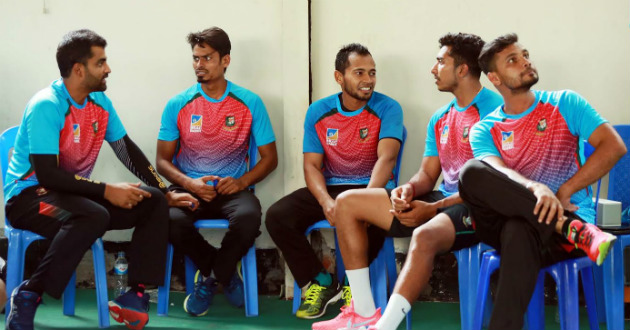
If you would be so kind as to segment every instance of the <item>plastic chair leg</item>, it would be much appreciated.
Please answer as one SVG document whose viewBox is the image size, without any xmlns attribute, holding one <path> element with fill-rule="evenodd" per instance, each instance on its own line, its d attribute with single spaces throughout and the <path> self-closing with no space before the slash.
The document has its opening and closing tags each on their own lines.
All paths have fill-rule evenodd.
<svg viewBox="0 0 630 330">
<path fill-rule="evenodd" d="M 493 253 L 485 253 L 483 256 L 480 268 L 475 307 L 475 312 L 473 318 L 472 330 L 481 330 L 483 321 L 484 309 L 487 299 L 489 287 L 490 276 L 499 266 L 499 259 Z"/>
<path fill-rule="evenodd" d="M 389 237 L 386 237 L 383 247 L 384 252 L 385 256 L 385 260 L 387 271 L 388 289 L 388 293 L 390 296 L 393 292 L 397 278 L 397 273 L 396 258 L 393 238 Z"/>
<path fill-rule="evenodd" d="M 526 324 L 528 330 L 540 330 L 544 329 L 544 288 L 545 272 L 540 271 L 538 276 L 535 288 L 530 301 L 525 318 Z"/>
<path fill-rule="evenodd" d="M 172 269 L 173 255 L 173 246 L 169 243 L 167 246 L 167 252 L 165 272 L 164 282 L 162 286 L 158 287 L 158 297 L 157 316 L 168 316 L 168 312 L 170 296 L 170 286 Z"/>
<path fill-rule="evenodd" d="M 383 313 L 386 307 L 388 297 L 387 294 L 387 281 L 385 267 L 385 253 L 383 249 L 381 249 L 378 254 L 376 259 L 373 261 L 369 267 L 371 289 L 375 304 L 376 308 L 380 308 Z"/>
<path fill-rule="evenodd" d="M 553 269 L 550 273 L 556 282 L 559 301 L 560 328 L 564 330 L 579 330 L 579 317 L 578 294 L 578 271 L 573 264 L 569 264 L 568 262 L 562 262 L 555 265 Z"/>
<path fill-rule="evenodd" d="M 584 294 L 586 305 L 587 312 L 589 320 L 589 325 L 592 330 L 599 329 L 599 325 L 597 311 L 596 300 L 595 295 L 593 274 L 592 269 L 594 267 L 586 267 L 579 270 L 582 277 L 582 286 Z"/>
<path fill-rule="evenodd" d="M 298 310 L 301 303 L 301 298 L 302 292 L 301 294 L 301 289 L 296 281 L 294 281 L 293 301 L 292 308 L 292 313 L 296 315 L 297 310 Z"/>
<path fill-rule="evenodd" d="M 14 289 L 21 283 L 23 278 L 24 258 L 23 250 L 20 233 L 16 233 L 14 229 L 9 235 L 9 244 L 7 260 L 6 291 L 8 299 L 6 303 L 6 310 L 10 310 L 10 297 Z M 5 313 L 5 320 L 8 315 L 8 313 Z"/>
<path fill-rule="evenodd" d="M 603 273 L 603 265 L 599 267 L 597 266 L 592 267 L 592 269 L 594 280 L 595 292 L 597 315 L 598 319 L 598 323 L 606 323 L 606 307 L 604 286 Z"/>
<path fill-rule="evenodd" d="M 258 293 L 256 268 L 256 257 L 255 248 L 253 245 L 242 259 L 242 268 L 244 284 L 245 304 L 246 317 L 251 317 L 258 316 Z"/>
<path fill-rule="evenodd" d="M 470 330 L 472 327 L 477 287 L 479 272 L 479 262 L 477 252 L 478 246 L 462 249 L 454 252 L 458 263 L 458 276 L 460 308 L 461 330 Z"/>
<path fill-rule="evenodd" d="M 98 316 L 99 328 L 108 328 L 110 325 L 108 302 L 107 282 L 104 249 L 102 239 L 99 238 L 93 243 L 92 248 L 93 259 L 95 275 L 95 281 Z"/>
<path fill-rule="evenodd" d="M 602 266 L 603 274 L 603 281 L 606 316 L 606 322 L 608 330 L 622 330 L 624 326 L 624 310 L 623 297 L 624 293 L 623 280 L 623 245 L 619 241 L 614 244 Z"/>
<path fill-rule="evenodd" d="M 338 281 L 343 285 L 343 283 L 345 276 L 345 267 L 339 246 L 338 241 L 337 235 L 336 234 L 336 230 L 334 230 L 335 249 L 336 269 L 336 273 Z"/>
<path fill-rule="evenodd" d="M 186 289 L 186 293 L 187 295 L 192 293 L 194 289 L 194 279 L 197 268 L 193 262 L 192 261 L 192 260 L 187 257 L 185 257 L 185 265 Z"/>
<path fill-rule="evenodd" d="M 67 316 L 75 316 L 75 305 L 76 283 L 76 271 L 75 271 L 69 281 L 64 291 L 62 298 L 63 310 L 63 314 Z"/>
</svg>

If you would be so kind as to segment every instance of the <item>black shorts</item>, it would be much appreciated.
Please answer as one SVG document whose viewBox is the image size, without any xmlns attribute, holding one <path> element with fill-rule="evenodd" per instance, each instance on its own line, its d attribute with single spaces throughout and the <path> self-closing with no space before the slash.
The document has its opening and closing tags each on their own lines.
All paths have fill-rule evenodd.
<svg viewBox="0 0 630 330">
<path fill-rule="evenodd" d="M 456 236 L 453 244 L 449 251 L 454 251 L 469 247 L 480 242 L 476 236 L 467 207 L 463 204 L 456 204 L 445 208 L 437 210 L 437 213 L 445 213 L 450 219 L 454 226 Z M 394 216 L 392 223 L 387 235 L 393 237 L 408 237 L 412 236 L 413 232 L 416 227 L 409 227 L 404 225 Z M 434 191 L 414 199 L 426 202 L 436 202 L 447 197 L 439 191 Z M 387 189 L 388 196 L 391 196 L 392 189 Z"/>
</svg>

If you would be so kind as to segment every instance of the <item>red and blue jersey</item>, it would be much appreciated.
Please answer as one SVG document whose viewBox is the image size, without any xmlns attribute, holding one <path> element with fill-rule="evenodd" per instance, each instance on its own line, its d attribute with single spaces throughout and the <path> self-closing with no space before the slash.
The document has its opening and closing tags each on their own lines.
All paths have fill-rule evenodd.
<svg viewBox="0 0 630 330">
<path fill-rule="evenodd" d="M 496 93 L 483 87 L 470 104 L 464 107 L 459 107 L 455 98 L 445 106 L 437 110 L 430 119 L 427 129 L 424 157 L 438 156 L 441 164 L 443 180 L 438 188 L 446 197 L 458 192 L 458 180 L 460 168 L 469 160 L 473 158 L 473 153 L 469 141 L 470 131 L 474 124 L 501 105 L 503 101 L 502 97 Z"/>
<path fill-rule="evenodd" d="M 535 91 L 535 103 L 523 113 L 516 115 L 505 114 L 502 106 L 490 114 L 473 128 L 470 139 L 475 158 L 481 159 L 491 156 L 500 157 L 506 165 L 528 178 L 547 185 L 554 193 L 581 168 L 584 162 L 581 140 L 587 140 L 596 128 L 607 121 L 599 115 L 585 99 L 573 91 L 566 90 L 557 92 Z M 595 217 L 590 187 L 580 190 L 571 196 L 571 202 L 579 207 L 576 213 L 586 221 L 593 222 Z"/>
<path fill-rule="evenodd" d="M 38 184 L 38 180 L 35 174 L 30 158 L 30 154 L 58 154 L 59 167 L 68 172 L 82 177 L 89 178 L 104 140 L 111 142 L 117 141 L 125 136 L 126 132 L 108 97 L 102 92 L 90 93 L 82 105 L 77 104 L 70 96 L 62 80 L 58 79 L 48 87 L 38 92 L 27 104 L 17 135 L 13 155 L 10 161 L 4 188 L 5 201 L 18 194 L 24 189 Z"/>
<path fill-rule="evenodd" d="M 324 154 L 323 174 L 327 185 L 341 185 L 346 184 L 365 185 L 369 183 L 374 166 L 378 158 L 377 153 L 378 142 L 384 138 L 392 138 L 402 141 L 403 129 L 403 116 L 401 106 L 394 100 L 383 94 L 374 92 L 370 99 L 364 107 L 354 111 L 344 111 L 339 100 L 339 94 L 335 94 L 319 100 L 310 105 L 306 115 L 304 127 L 305 133 L 303 143 L 303 152 Z M 386 187 L 391 188 L 395 187 L 392 176 Z"/>
<path fill-rule="evenodd" d="M 258 147 L 274 142 L 275 138 L 267 111 L 260 97 L 250 91 L 228 81 L 225 93 L 218 99 L 211 98 L 204 93 L 200 84 L 196 84 L 172 98 L 165 107 L 162 117 L 158 139 L 166 141 L 179 141 L 173 160 L 174 165 L 183 173 L 192 178 L 197 178 L 207 175 L 239 178 L 245 173 L 251 136 Z"/>
</svg>

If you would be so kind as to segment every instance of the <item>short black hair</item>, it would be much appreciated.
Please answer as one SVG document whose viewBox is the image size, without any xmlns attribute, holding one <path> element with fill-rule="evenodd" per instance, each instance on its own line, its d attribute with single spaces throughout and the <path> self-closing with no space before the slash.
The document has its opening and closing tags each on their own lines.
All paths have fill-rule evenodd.
<svg viewBox="0 0 630 330">
<path fill-rule="evenodd" d="M 335 70 L 345 74 L 345 70 L 349 65 L 349 58 L 350 54 L 355 53 L 359 55 L 364 56 L 371 55 L 368 49 L 364 46 L 358 43 L 352 43 L 342 47 L 338 52 L 336 56 L 335 65 Z"/>
<path fill-rule="evenodd" d="M 518 36 L 514 33 L 510 33 L 498 37 L 485 45 L 481 51 L 478 61 L 481 68 L 486 75 L 488 72 L 496 70 L 496 63 L 494 59 L 495 54 L 499 53 L 509 46 L 518 42 Z"/>
<path fill-rule="evenodd" d="M 479 36 L 472 34 L 464 33 L 452 34 L 454 33 L 449 33 L 439 38 L 440 47 L 449 46 L 450 48 L 449 54 L 454 60 L 456 67 L 462 64 L 466 64 L 468 67 L 470 72 L 474 77 L 479 78 L 481 74 L 481 70 L 479 66 L 478 59 L 481 50 L 485 43 Z"/>
<path fill-rule="evenodd" d="M 96 46 L 104 48 L 106 47 L 107 43 L 105 39 L 93 31 L 86 29 L 81 29 L 79 30 L 71 31 L 64 35 L 57 48 L 56 58 L 60 73 L 63 78 L 67 78 L 71 75 L 72 68 L 75 63 L 87 64 L 87 60 L 93 56 L 91 49 L 92 46 Z"/>
<path fill-rule="evenodd" d="M 229 37 L 225 31 L 218 27 L 211 27 L 202 31 L 188 34 L 187 40 L 193 49 L 196 45 L 200 46 L 205 43 L 218 52 L 221 58 L 226 55 L 230 54 L 231 48 L 231 43 Z"/>
</svg>

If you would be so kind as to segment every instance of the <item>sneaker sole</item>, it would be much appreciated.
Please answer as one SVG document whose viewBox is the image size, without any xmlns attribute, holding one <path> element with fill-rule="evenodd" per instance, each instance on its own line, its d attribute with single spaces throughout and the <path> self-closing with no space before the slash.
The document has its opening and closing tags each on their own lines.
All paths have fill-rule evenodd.
<svg viewBox="0 0 630 330">
<path fill-rule="evenodd" d="M 10 299 L 10 308 L 7 315 L 8 315 L 6 321 L 6 328 L 4 329 L 10 329 L 9 326 L 13 318 L 13 309 L 15 305 L 14 302 L 14 298 L 16 295 L 19 289 L 19 286 L 15 288 L 11 294 Z"/>
<path fill-rule="evenodd" d="M 611 248 L 613 246 L 617 239 L 616 237 L 611 235 L 610 239 L 606 241 L 599 245 L 598 249 L 599 251 L 597 258 L 596 263 L 598 266 L 602 265 L 602 264 Z"/>
<path fill-rule="evenodd" d="M 193 313 L 188 310 L 186 306 L 189 298 L 190 297 L 190 293 L 185 299 L 183 303 L 183 307 L 184 311 L 190 315 L 199 317 L 207 314 L 209 310 L 209 308 L 204 311 L 204 312 L 197 314 Z"/>
<path fill-rule="evenodd" d="M 307 319 L 313 319 L 318 318 L 324 315 L 328 306 L 335 303 L 340 300 L 343 291 L 339 291 L 336 295 L 331 298 L 324 306 L 320 313 L 315 315 L 297 316 L 297 312 L 296 315 L 298 318 Z"/>
<path fill-rule="evenodd" d="M 108 303 L 110 314 L 115 321 L 119 323 L 124 323 L 127 328 L 134 330 L 139 330 L 143 329 L 148 322 L 149 317 L 148 313 L 140 312 L 135 310 L 124 308 L 112 301 Z"/>
</svg>

